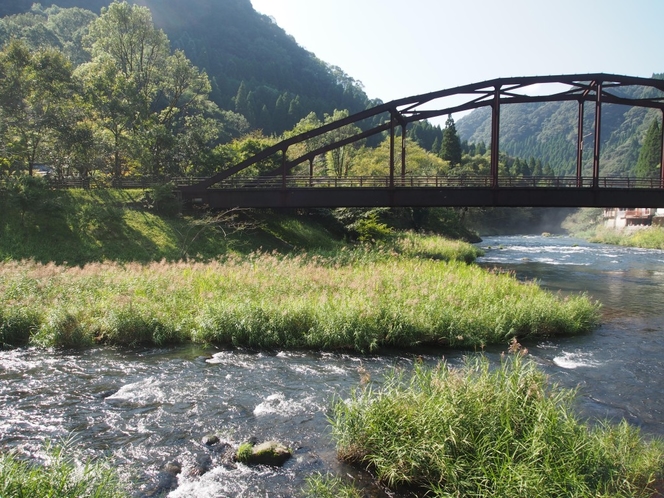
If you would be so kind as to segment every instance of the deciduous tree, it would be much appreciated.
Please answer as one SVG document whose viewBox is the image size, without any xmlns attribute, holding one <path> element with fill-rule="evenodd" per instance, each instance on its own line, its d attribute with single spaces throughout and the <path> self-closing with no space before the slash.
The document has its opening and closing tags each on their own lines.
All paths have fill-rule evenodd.
<svg viewBox="0 0 664 498">
<path fill-rule="evenodd" d="M 3 123 L 3 135 L 4 148 L 13 161 L 27 170 L 29 175 L 33 175 L 34 164 L 46 156 L 45 150 L 53 136 L 53 131 L 62 118 L 65 109 L 71 100 L 75 87 L 72 77 L 72 68 L 70 63 L 62 53 L 54 49 L 45 49 L 32 53 L 23 42 L 14 39 L 0 53 L 0 113 Z"/>
<path fill-rule="evenodd" d="M 212 116 L 219 111 L 208 99 L 211 88 L 207 74 L 194 66 L 180 50 L 171 53 L 168 39 L 162 31 L 154 27 L 149 9 L 117 1 L 102 10 L 101 16 L 92 23 L 87 40 L 93 60 L 81 67 L 80 74 L 85 84 L 91 105 L 95 110 L 99 124 L 113 139 L 113 171 L 115 176 L 122 176 L 128 164 L 135 164 L 139 172 L 151 175 L 177 174 L 189 168 L 190 158 L 186 157 L 191 148 L 181 147 L 180 134 L 191 132 L 193 126 L 205 125 L 206 131 L 199 134 L 209 136 L 210 128 L 204 119 L 189 119 L 196 116 Z"/>
</svg>

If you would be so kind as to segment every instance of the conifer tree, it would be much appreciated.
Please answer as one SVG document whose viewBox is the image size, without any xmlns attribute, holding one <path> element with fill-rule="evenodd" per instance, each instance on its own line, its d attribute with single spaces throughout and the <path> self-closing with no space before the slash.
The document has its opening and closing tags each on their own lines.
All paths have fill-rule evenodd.
<svg viewBox="0 0 664 498">
<path fill-rule="evenodd" d="M 656 118 L 647 131 L 639 156 L 635 169 L 636 177 L 643 178 L 658 178 L 661 159 L 661 131 L 658 120 Z"/>
<path fill-rule="evenodd" d="M 448 115 L 443 132 L 443 136 L 440 155 L 442 159 L 448 161 L 453 165 L 460 164 L 462 155 L 460 139 L 457 133 L 454 121 L 451 115 Z"/>
<path fill-rule="evenodd" d="M 235 107 L 235 111 L 240 114 L 244 115 L 248 114 L 248 102 L 247 104 L 248 92 L 247 87 L 244 81 L 242 81 L 239 86 L 238 90 L 234 99 Z"/>
<path fill-rule="evenodd" d="M 440 151 L 441 145 L 439 140 L 438 137 L 436 137 L 433 143 L 431 152 L 438 155 L 440 154 Z"/>
</svg>

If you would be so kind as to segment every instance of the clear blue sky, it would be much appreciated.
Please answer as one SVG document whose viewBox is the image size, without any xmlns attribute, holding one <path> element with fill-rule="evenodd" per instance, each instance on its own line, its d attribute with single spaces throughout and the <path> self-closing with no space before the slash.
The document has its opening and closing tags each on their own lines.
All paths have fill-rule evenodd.
<svg viewBox="0 0 664 498">
<path fill-rule="evenodd" d="M 256 10 L 270 16 L 303 47 L 328 63 L 338 66 L 353 78 L 362 82 L 369 97 L 385 101 L 500 77 L 601 72 L 646 77 L 664 71 L 664 0 L 250 0 Z"/>
</svg>

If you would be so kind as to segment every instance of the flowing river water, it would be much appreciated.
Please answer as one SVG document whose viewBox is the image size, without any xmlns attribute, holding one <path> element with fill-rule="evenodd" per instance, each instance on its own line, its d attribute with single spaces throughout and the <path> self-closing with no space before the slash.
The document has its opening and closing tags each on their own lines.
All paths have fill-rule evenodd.
<svg viewBox="0 0 664 498">
<path fill-rule="evenodd" d="M 315 472 L 350 475 L 366 488 L 371 486 L 369 478 L 338 462 L 327 419 L 334 396 L 345 397 L 368 375 L 376 383 L 393 367 L 411 368 L 416 354 L 432 365 L 443 359 L 457 365 L 468 352 L 443 350 L 365 357 L 351 355 L 296 352 L 263 353 L 215 350 L 190 347 L 134 351 L 106 348 L 69 352 L 26 349 L 0 352 L 0 450 L 14 448 L 37 457 L 43 454 L 45 442 L 67 440 L 80 459 L 103 456 L 111 462 L 136 496 L 203 497 L 300 497 L 305 478 Z M 578 412 L 591 420 L 624 418 L 641 427 L 644 435 L 664 437 L 664 252 L 591 244 L 565 237 L 518 236 L 486 238 L 480 245 L 487 251 L 478 264 L 514 271 L 519 279 L 536 280 L 544 287 L 563 294 L 585 292 L 602 303 L 603 326 L 588 335 L 571 338 L 555 338 L 527 344 L 530 353 L 557 384 L 579 388 Z M 230 464 L 224 456 L 224 444 L 207 447 L 201 440 L 207 434 L 217 434 L 223 442 L 236 445 L 251 438 L 281 440 L 294 449 L 294 457 L 281 469 Z M 504 347 L 488 349 L 485 353 L 496 361 Z M 375 488 L 373 496 L 392 496 Z"/>
</svg>

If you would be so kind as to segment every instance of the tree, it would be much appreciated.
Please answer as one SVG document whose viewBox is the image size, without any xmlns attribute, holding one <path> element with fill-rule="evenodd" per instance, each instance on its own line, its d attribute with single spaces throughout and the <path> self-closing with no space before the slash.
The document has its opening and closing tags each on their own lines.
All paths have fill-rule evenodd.
<svg viewBox="0 0 664 498">
<path fill-rule="evenodd" d="M 438 155 L 440 154 L 441 144 L 440 145 L 440 140 L 436 137 L 432 145 L 431 152 Z"/>
<path fill-rule="evenodd" d="M 62 115 L 74 92 L 71 64 L 61 52 L 48 48 L 32 53 L 23 42 L 14 39 L 0 53 L 0 116 L 3 122 L 3 135 L 4 148 L 10 159 L 28 170 L 28 174 L 32 176 L 35 163 L 47 155 L 44 151 L 53 137 L 53 131 L 62 118 Z"/>
<path fill-rule="evenodd" d="M 222 169 L 238 164 L 243 161 L 274 145 L 277 142 L 275 138 L 263 136 L 258 130 L 253 132 L 231 142 L 231 143 L 219 145 L 213 149 L 214 160 L 217 165 L 221 165 Z M 281 159 L 280 154 L 273 154 L 264 160 L 238 172 L 238 176 L 258 176 L 269 172 L 281 166 Z"/>
<path fill-rule="evenodd" d="M 247 117 L 249 113 L 247 98 L 248 100 L 248 91 L 244 80 L 239 84 L 238 90 L 234 99 L 235 109 L 234 111 Z"/>
<path fill-rule="evenodd" d="M 443 175 L 448 172 L 448 165 L 438 156 L 422 148 L 414 139 L 406 138 L 406 153 L 408 168 L 407 175 L 414 176 L 430 176 Z M 386 138 L 377 148 L 366 147 L 362 148 L 354 159 L 353 171 L 358 175 L 367 176 L 384 176 L 388 174 L 391 144 L 389 138 Z"/>
<path fill-rule="evenodd" d="M 195 135 L 209 143 L 210 132 L 216 130 L 204 119 L 188 119 L 193 117 L 218 115 L 218 108 L 208 100 L 211 87 L 207 74 L 194 66 L 180 49 L 171 54 L 168 38 L 162 31 L 154 27 L 149 9 L 117 1 L 102 10 L 102 15 L 92 23 L 86 41 L 93 57 L 91 62 L 82 66 L 79 71 L 91 106 L 95 110 L 97 122 L 110 136 L 113 150 L 113 172 L 116 177 L 122 175 L 129 165 L 134 165 L 139 171 L 150 175 L 177 174 L 190 168 L 190 158 L 184 152 L 193 148 L 181 147 L 180 134 Z M 206 129 L 191 134 L 193 126 L 202 126 Z"/>
<path fill-rule="evenodd" d="M 330 151 L 326 155 L 327 167 L 329 173 L 338 178 L 347 177 L 352 166 L 357 149 L 362 145 L 358 142 L 351 144 L 336 148 Z M 327 133 L 323 136 L 328 143 L 336 142 L 354 136 L 362 131 L 355 125 L 347 125 Z M 345 118 L 349 116 L 349 112 L 346 110 L 340 111 L 336 109 L 332 115 L 325 114 L 324 124 L 328 124 Z"/>
<path fill-rule="evenodd" d="M 135 118 L 130 100 L 126 96 L 131 93 L 131 83 L 123 74 L 118 72 L 114 63 L 110 58 L 98 57 L 95 61 L 81 66 L 75 71 L 82 84 L 85 100 L 92 110 L 93 118 L 96 126 L 104 135 L 108 135 L 112 158 L 112 172 L 115 177 L 120 177 L 123 173 L 123 167 L 130 155 L 130 140 Z"/>
<path fill-rule="evenodd" d="M 635 170 L 637 177 L 642 178 L 658 178 L 661 161 L 661 138 L 662 140 L 661 131 L 658 120 L 654 119 L 647 132 L 642 146 L 639 155 Z"/>
<path fill-rule="evenodd" d="M 452 166 L 457 165 L 461 163 L 461 145 L 459 137 L 457 133 L 454 121 L 451 115 L 448 115 L 443 132 L 443 136 L 441 146 L 441 150 L 440 154 L 442 159 L 449 161 Z"/>
<path fill-rule="evenodd" d="M 0 19 L 0 45 L 3 45 L 13 39 L 20 39 L 33 51 L 46 48 L 52 48 L 63 52 L 72 63 L 79 64 L 89 59 L 89 54 L 84 51 L 82 44 L 82 38 L 89 24 L 96 16 L 93 12 L 79 8 L 62 8 L 55 6 L 44 8 L 36 2 L 30 12 L 6 17 Z"/>
<path fill-rule="evenodd" d="M 107 8 L 102 9 L 101 16 L 91 23 L 87 39 L 93 59 L 110 58 L 121 73 L 132 85 L 132 93 L 126 96 L 132 98 L 132 103 L 144 119 L 150 113 L 153 100 L 158 92 L 165 64 L 170 51 L 168 39 L 162 30 L 156 29 L 153 24 L 151 14 L 148 8 L 115 1 Z"/>
</svg>

